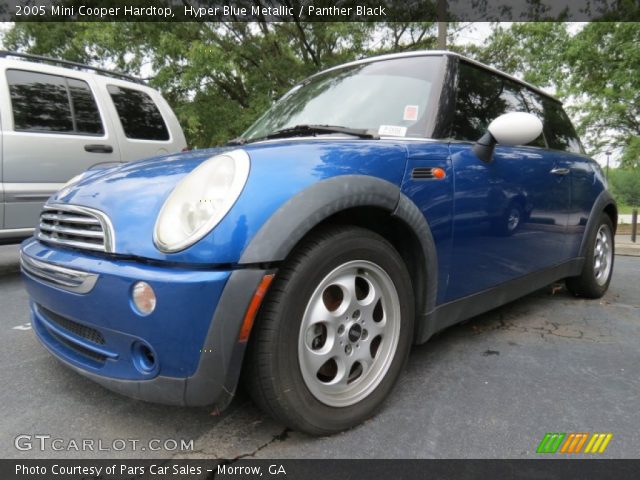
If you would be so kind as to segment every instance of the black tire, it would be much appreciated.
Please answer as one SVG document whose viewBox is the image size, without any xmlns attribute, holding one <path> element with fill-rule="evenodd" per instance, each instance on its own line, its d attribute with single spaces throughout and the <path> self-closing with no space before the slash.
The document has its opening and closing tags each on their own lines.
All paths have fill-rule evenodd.
<svg viewBox="0 0 640 480">
<path fill-rule="evenodd" d="M 244 364 L 243 379 L 247 391 L 260 408 L 293 429 L 315 435 L 327 435 L 348 429 L 370 418 L 381 405 L 394 386 L 407 360 L 412 342 L 414 318 L 414 298 L 410 276 L 402 259 L 390 243 L 376 233 L 362 228 L 347 226 L 330 226 L 315 231 L 296 248 L 279 271 L 264 301 L 252 332 Z M 395 355 L 388 356 L 388 369 L 377 386 L 358 403 L 342 407 L 330 406 L 318 400 L 305 383 L 298 356 L 299 341 L 303 317 L 317 287 L 335 269 L 353 260 L 372 262 L 384 270 L 392 281 L 400 301 L 400 330 Z"/>
<path fill-rule="evenodd" d="M 608 289 L 613 271 L 615 255 L 615 251 L 614 228 L 610 217 L 606 214 L 602 213 L 596 225 L 589 234 L 587 251 L 585 257 L 585 261 L 583 269 L 580 275 L 575 277 L 567 278 L 565 282 L 568 290 L 575 296 L 594 299 L 602 297 Z M 607 232 L 610 244 L 611 257 L 610 264 L 606 278 L 602 277 L 599 281 L 597 277 L 595 266 L 597 236 L 601 229 Z"/>
</svg>

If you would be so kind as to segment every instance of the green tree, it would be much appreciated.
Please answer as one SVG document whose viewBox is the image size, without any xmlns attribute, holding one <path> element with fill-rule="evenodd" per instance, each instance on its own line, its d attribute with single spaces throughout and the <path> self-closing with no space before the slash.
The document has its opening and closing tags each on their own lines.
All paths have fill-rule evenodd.
<svg viewBox="0 0 640 480">
<path fill-rule="evenodd" d="M 610 181 L 613 192 L 618 202 L 636 208 L 640 208 L 640 169 L 617 169 L 610 172 Z"/>
</svg>

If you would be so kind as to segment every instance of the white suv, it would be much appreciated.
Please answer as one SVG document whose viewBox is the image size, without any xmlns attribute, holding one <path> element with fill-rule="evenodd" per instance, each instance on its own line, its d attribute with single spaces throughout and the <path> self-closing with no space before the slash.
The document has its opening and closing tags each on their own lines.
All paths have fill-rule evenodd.
<svg viewBox="0 0 640 480">
<path fill-rule="evenodd" d="M 156 155 L 178 152 L 186 148 L 185 137 L 175 115 L 160 93 L 132 77 L 75 63 L 31 55 L 0 51 L 0 243 L 9 243 L 31 235 L 36 224 L 43 204 L 49 196 L 75 175 L 104 163 L 126 162 Z"/>
</svg>

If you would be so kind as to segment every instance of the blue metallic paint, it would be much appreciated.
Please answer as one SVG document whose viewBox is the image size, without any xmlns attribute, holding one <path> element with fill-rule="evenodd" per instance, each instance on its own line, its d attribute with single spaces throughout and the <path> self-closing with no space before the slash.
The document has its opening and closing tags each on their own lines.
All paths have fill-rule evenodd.
<svg viewBox="0 0 640 480">
<path fill-rule="evenodd" d="M 188 264 L 232 264 L 237 262 L 246 246 L 266 220 L 292 196 L 319 181 L 337 175 L 354 174 L 378 177 L 399 186 L 404 172 L 406 149 L 401 141 L 326 140 L 328 139 L 303 141 L 294 140 L 248 145 L 245 149 L 251 157 L 251 171 L 243 193 L 228 214 L 212 232 L 193 246 L 181 252 L 168 254 L 160 252 L 153 243 L 153 228 L 160 208 L 176 184 L 200 163 L 224 149 L 205 150 L 184 155 L 174 155 L 129 164 L 102 172 L 59 193 L 51 199 L 51 203 L 70 203 L 95 208 L 108 214 L 116 232 L 116 252 L 120 254 Z"/>
<path fill-rule="evenodd" d="M 175 185 L 201 162 L 225 149 L 206 150 L 142 161 L 97 172 L 55 195 L 50 202 L 75 204 L 99 209 L 110 217 L 116 233 L 116 254 L 111 256 L 51 247 L 35 240 L 25 241 L 22 253 L 41 260 L 101 275 L 93 291 L 84 295 L 67 292 L 25 277 L 36 331 L 47 348 L 74 367 L 108 379 L 145 380 L 155 376 L 183 379 L 196 373 L 214 316 L 232 270 L 243 267 L 237 263 L 262 226 L 291 198 L 326 179 L 347 175 L 379 178 L 396 187 L 417 206 L 427 222 L 435 242 L 438 269 L 437 304 L 441 305 L 576 258 L 594 200 L 605 186 L 593 162 L 585 157 L 530 147 L 497 147 L 493 164 L 481 163 L 470 150 L 471 144 L 441 141 L 325 139 L 291 139 L 252 144 L 245 147 L 251 158 L 251 173 L 241 196 L 220 224 L 205 238 L 181 252 L 164 254 L 153 245 L 153 229 L 159 209 Z M 117 355 L 100 367 L 52 338 L 36 303 L 76 322 L 98 329 L 107 339 L 105 348 Z M 155 290 L 159 301 L 155 311 L 147 317 L 139 316 L 130 305 L 130 289 L 137 280 L 147 281 Z M 160 366 L 151 373 L 142 373 L 133 366 L 130 346 L 137 341 L 147 342 L 156 353 Z M 522 211 L 522 222 L 515 231 L 505 236 L 502 221 L 508 208 L 516 204 Z M 445 179 L 424 181 L 411 178 L 415 167 L 442 167 L 446 173 Z M 571 166 L 571 175 L 559 178 L 549 173 L 554 166 Z M 239 318 L 245 313 L 242 308 L 233 313 Z"/>
<path fill-rule="evenodd" d="M 25 282 L 31 301 L 31 310 L 35 328 L 42 340 L 60 356 L 74 365 L 105 376 L 123 379 L 148 379 L 149 375 L 135 369 L 131 360 L 131 346 L 134 341 L 141 340 L 149 344 L 157 354 L 161 367 L 155 374 L 171 377 L 184 377 L 193 374 L 198 364 L 215 307 L 230 275 L 229 271 L 206 271 L 161 267 L 132 261 L 107 259 L 87 253 L 79 254 L 74 251 L 50 248 L 35 240 L 26 240 L 22 247 L 23 254 L 41 260 L 99 274 L 99 278 L 93 290 L 87 294 L 78 294 L 51 287 L 24 275 Z M 106 361 L 103 367 L 75 353 L 70 349 L 59 345 L 51 345 L 50 336 L 46 336 L 41 314 L 35 307 L 36 303 L 64 317 L 99 330 L 106 339 L 106 349 L 118 354 L 118 359 Z M 155 311 L 147 316 L 138 315 L 130 303 L 132 285 L 139 280 L 147 281 L 155 291 L 158 301 Z M 77 343 L 82 343 L 82 338 L 76 338 Z"/>
<path fill-rule="evenodd" d="M 550 173 L 558 161 L 544 149 L 531 147 L 497 147 L 491 163 L 480 162 L 471 149 L 472 144 L 459 143 L 451 145 L 451 156 L 455 178 L 455 188 L 452 260 L 446 300 L 451 301 L 557 264 L 569 258 L 566 233 L 570 196 L 570 177 L 557 177 Z M 504 230 L 508 213 L 514 207 L 520 212 L 521 219 L 519 227 L 511 234 L 506 234 Z"/>
</svg>

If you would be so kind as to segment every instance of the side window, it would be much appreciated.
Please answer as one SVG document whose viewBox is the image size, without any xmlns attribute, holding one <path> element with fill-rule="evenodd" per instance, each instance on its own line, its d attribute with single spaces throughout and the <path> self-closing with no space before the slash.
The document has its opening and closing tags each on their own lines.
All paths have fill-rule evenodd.
<svg viewBox="0 0 640 480">
<path fill-rule="evenodd" d="M 76 132 L 91 135 L 100 135 L 104 134 L 104 130 L 98 108 L 94 97 L 87 83 L 79 80 L 68 78 L 67 82 L 72 103 L 76 126 Z"/>
<path fill-rule="evenodd" d="M 126 136 L 132 139 L 157 140 L 169 140 L 169 133 L 162 117 L 157 107 L 149 95 L 141 91 L 110 85 L 109 84 L 108 90 L 116 108 L 121 123 Z"/>
<path fill-rule="evenodd" d="M 49 132 L 88 135 L 102 135 L 104 130 L 98 108 L 92 93 L 87 83 L 79 80 L 54 75 L 18 70 L 7 70 L 6 74 L 10 93 L 15 131 L 39 132 L 44 133 Z"/>
<path fill-rule="evenodd" d="M 477 141 L 485 132 L 490 122 L 502 114 L 509 112 L 521 111 L 525 112 L 529 110 L 522 94 L 522 87 L 506 78 L 493 74 L 487 70 L 470 65 L 464 62 L 460 62 L 459 67 L 456 105 L 452 127 L 451 136 L 459 140 Z M 539 146 L 545 146 L 542 135 L 528 145 Z"/>
<path fill-rule="evenodd" d="M 582 153 L 583 151 L 581 144 L 570 120 L 564 111 L 561 104 L 550 99 L 543 99 L 544 117 L 544 133 L 550 148 L 575 153 Z"/>
<path fill-rule="evenodd" d="M 7 70 L 6 74 L 10 93 L 14 122 L 14 130 L 19 131 L 44 132 L 58 132 L 73 133 L 73 122 L 66 84 L 64 77 L 17 70 Z"/>
<path fill-rule="evenodd" d="M 529 112 L 537 116 L 544 125 L 544 114 L 543 97 L 540 95 L 527 88 L 523 88 L 521 91 L 525 99 Z M 543 129 L 543 133 L 535 140 L 528 145 L 530 145 L 544 148 L 548 147 L 545 140 L 544 127 Z"/>
</svg>

